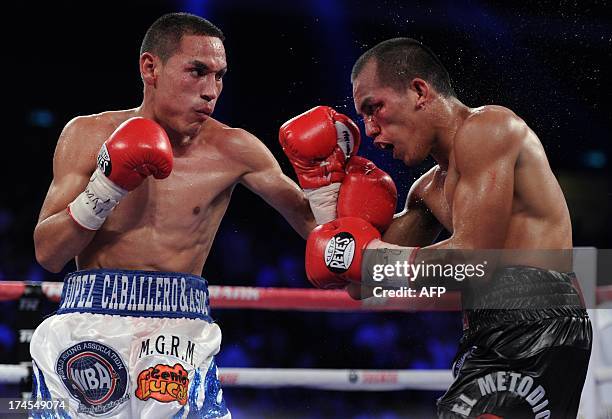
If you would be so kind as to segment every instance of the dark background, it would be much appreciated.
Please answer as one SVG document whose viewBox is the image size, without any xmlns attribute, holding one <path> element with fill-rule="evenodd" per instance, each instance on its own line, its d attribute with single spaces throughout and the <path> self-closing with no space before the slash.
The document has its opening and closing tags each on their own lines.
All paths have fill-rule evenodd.
<svg viewBox="0 0 612 419">
<path fill-rule="evenodd" d="M 284 171 L 294 177 L 293 171 L 277 143 L 277 130 L 284 121 L 316 105 L 327 104 L 355 118 L 349 77 L 352 64 L 361 53 L 385 38 L 410 35 L 431 47 L 447 67 L 459 97 L 468 106 L 495 104 L 510 107 L 530 125 L 539 136 L 566 196 L 573 220 L 575 246 L 610 247 L 612 194 L 610 183 L 612 153 L 610 91 L 612 68 L 612 22 L 607 2 L 509 2 L 505 5 L 488 2 L 439 1 L 429 2 L 321 0 L 315 1 L 225 1 L 116 2 L 24 4 L 3 10 L 4 19 L 16 23 L 4 37 L 3 62 L 4 136 L 0 164 L 3 182 L 0 209 L 0 278 L 7 280 L 61 280 L 63 275 L 46 273 L 34 260 L 32 234 L 52 173 L 51 159 L 57 138 L 64 124 L 75 116 L 138 106 L 142 98 L 142 84 L 138 70 L 138 52 L 144 31 L 162 13 L 185 10 L 207 18 L 224 30 L 229 69 L 215 117 L 228 125 L 244 128 L 259 137 L 276 155 Z M 224 332 L 224 342 L 218 364 L 227 367 L 408 368 L 449 368 L 461 330 L 459 314 L 313 314 L 266 312 L 218 311 L 214 313 Z M 303 241 L 278 214 L 246 189 L 237 187 L 203 273 L 211 284 L 307 287 L 303 267 Z M 430 415 L 437 392 L 345 393 L 299 390 L 242 390 L 227 388 L 224 395 L 236 417 L 266 416 L 319 417 L 396 417 L 425 408 L 417 417 Z M 360 152 L 391 174 L 399 188 L 401 204 L 414 180 L 434 163 L 430 161 L 410 169 L 373 149 L 367 138 Z M 14 303 L 2 303 L 0 363 L 14 362 Z M 15 388 L 4 386 L 3 394 L 13 394 Z"/>
</svg>

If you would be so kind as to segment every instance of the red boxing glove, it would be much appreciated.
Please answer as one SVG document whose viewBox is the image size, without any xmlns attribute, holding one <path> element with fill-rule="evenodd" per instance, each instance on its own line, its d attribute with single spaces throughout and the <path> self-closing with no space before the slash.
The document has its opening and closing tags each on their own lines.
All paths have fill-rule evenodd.
<svg viewBox="0 0 612 419">
<path fill-rule="evenodd" d="M 166 133 L 163 128 L 153 121 L 148 119 L 138 117 L 129 119 L 120 125 L 102 146 L 97 157 L 97 168 L 92 175 L 86 188 L 68 207 L 68 212 L 76 223 L 88 230 L 98 230 L 102 225 L 110 213 L 126 194 L 140 185 L 148 175 L 152 175 L 156 178 L 160 179 L 168 177 L 171 172 L 173 164 L 173 157 L 171 145 Z"/>
<path fill-rule="evenodd" d="M 339 182 L 343 180 L 346 160 L 357 152 L 360 142 L 360 136 L 359 129 L 351 119 L 327 106 L 318 106 L 293 118 L 282 125 L 279 131 L 279 141 L 295 170 L 300 186 L 305 189 L 317 188 Z"/>
<path fill-rule="evenodd" d="M 397 192 L 396 187 L 391 177 L 372 162 L 365 158 L 358 156 L 352 156 L 347 164 L 345 177 L 340 188 L 337 207 L 337 217 L 359 217 L 369 222 L 382 233 L 389 227 L 396 209 L 397 201 Z"/>
<path fill-rule="evenodd" d="M 129 119 L 120 125 L 103 145 L 98 155 L 97 164 L 106 177 L 118 186 L 125 190 L 130 191 L 139 186 L 147 176 L 152 175 L 159 180 L 168 177 L 171 172 L 173 164 L 173 157 L 171 145 L 167 135 L 163 128 L 153 121 L 145 118 L 136 117 Z"/>
<path fill-rule="evenodd" d="M 306 273 L 309 280 L 315 287 L 324 289 L 343 288 L 351 281 L 359 282 L 361 278 L 362 251 L 366 249 L 369 243 L 376 239 L 380 239 L 380 234 L 372 225 L 360 218 L 352 217 L 338 219 L 317 227 L 310 234 L 307 241 L 305 260 Z"/>
</svg>

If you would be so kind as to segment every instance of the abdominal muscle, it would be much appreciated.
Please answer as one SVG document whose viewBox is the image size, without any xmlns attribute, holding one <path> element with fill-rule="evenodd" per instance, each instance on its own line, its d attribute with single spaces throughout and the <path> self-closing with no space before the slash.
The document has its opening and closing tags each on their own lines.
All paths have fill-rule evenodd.
<svg viewBox="0 0 612 419">
<path fill-rule="evenodd" d="M 138 231 L 134 231 L 124 235 L 120 241 L 113 243 L 105 243 L 103 238 L 95 241 L 77 258 L 77 265 L 79 269 L 92 269 L 103 268 L 179 272 L 201 275 L 203 267 L 211 247 L 212 235 L 204 233 L 201 240 L 186 237 L 184 234 L 154 231 L 151 227 Z M 205 238 L 210 235 L 210 239 Z"/>
<path fill-rule="evenodd" d="M 142 199 L 136 194 L 126 197 L 126 202 L 121 202 L 91 242 L 76 259 L 78 269 L 93 269 L 102 268 L 180 272 L 201 275 L 214 238 L 229 202 L 232 188 L 228 188 L 209 202 L 192 202 L 198 196 L 206 198 L 206 193 L 200 195 L 194 190 L 183 195 L 179 193 L 167 195 L 162 200 L 149 198 L 143 206 Z"/>
</svg>

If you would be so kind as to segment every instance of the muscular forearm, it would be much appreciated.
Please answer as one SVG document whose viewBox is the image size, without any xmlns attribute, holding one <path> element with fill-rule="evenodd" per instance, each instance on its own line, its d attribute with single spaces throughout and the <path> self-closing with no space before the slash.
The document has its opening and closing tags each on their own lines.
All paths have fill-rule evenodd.
<svg viewBox="0 0 612 419">
<path fill-rule="evenodd" d="M 390 243 L 384 240 L 375 240 L 368 244 L 368 250 L 388 249 L 397 251 L 397 260 L 402 261 L 410 259 L 410 255 L 414 255 L 412 263 L 416 264 L 420 263 L 429 264 L 442 264 L 465 263 L 467 258 L 479 256 L 474 252 L 453 244 L 452 240 L 448 239 L 428 246 L 401 246 Z"/>
<path fill-rule="evenodd" d="M 285 214 L 285 217 L 296 232 L 306 239 L 310 233 L 317 225 L 315 221 L 311 210 L 307 200 L 304 199 L 303 203 L 297 207 L 291 210 L 289 214 Z"/>
<path fill-rule="evenodd" d="M 478 264 L 478 269 L 490 268 L 481 256 L 473 252 L 441 247 L 434 245 L 421 248 L 400 246 L 395 245 L 378 240 L 373 240 L 368 246 L 368 250 L 373 251 L 367 261 L 367 265 L 362 265 L 362 270 L 372 273 L 376 271 L 380 276 L 385 270 L 375 270 L 373 264 L 386 265 L 384 269 L 390 269 L 384 275 L 394 279 L 396 285 L 400 284 L 419 290 L 422 286 L 437 287 L 443 287 L 449 290 L 463 290 L 463 279 L 455 279 L 454 274 L 448 274 L 450 268 L 454 272 L 456 268 L 463 269 L 468 264 L 472 266 L 471 271 L 475 271 Z M 374 283 L 369 278 L 364 283 L 370 286 L 381 286 L 390 285 L 390 283 Z M 361 298 L 369 296 L 366 292 Z M 473 274 L 464 274 L 468 277 Z M 400 281 L 403 277 L 405 282 Z"/>
<path fill-rule="evenodd" d="M 428 246 L 437 238 L 443 228 L 438 224 L 432 225 L 432 223 L 425 222 L 417 217 L 409 219 L 395 219 L 382 237 L 383 241 L 393 244 L 404 246 Z"/>
<path fill-rule="evenodd" d="M 255 189 L 268 203 L 280 213 L 296 232 L 306 239 L 310 233 L 317 225 L 314 218 L 309 202 L 306 198 L 303 191 L 288 178 L 284 176 L 280 176 L 283 181 L 280 185 L 277 183 L 272 192 L 263 194 Z"/>
<path fill-rule="evenodd" d="M 34 231 L 34 240 L 36 256 L 37 261 L 47 270 L 57 273 L 72 259 L 80 253 L 91 241 L 95 235 L 95 231 L 89 231 L 77 225 L 67 212 L 64 210 L 39 222 Z"/>
<path fill-rule="evenodd" d="M 393 221 L 382 237 L 383 242 L 404 246 L 418 246 L 422 247 L 430 245 L 438 236 L 442 230 L 442 226 L 432 217 L 428 214 L 425 215 L 416 211 L 410 211 L 412 212 L 396 215 Z"/>
</svg>

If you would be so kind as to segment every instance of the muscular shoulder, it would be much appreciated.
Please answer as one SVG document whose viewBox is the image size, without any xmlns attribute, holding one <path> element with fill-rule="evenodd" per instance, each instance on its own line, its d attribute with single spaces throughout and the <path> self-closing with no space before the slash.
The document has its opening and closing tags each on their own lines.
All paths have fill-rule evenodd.
<svg viewBox="0 0 612 419">
<path fill-rule="evenodd" d="M 439 192 L 444 181 L 443 177 L 444 175 L 438 164 L 436 165 L 429 170 L 415 181 L 411 187 L 407 199 L 406 208 L 412 208 L 423 205 L 430 198 L 438 192 Z"/>
<path fill-rule="evenodd" d="M 501 106 L 485 106 L 480 108 L 473 109 L 456 133 L 453 147 L 456 161 L 459 166 L 468 161 L 472 163 L 478 159 L 484 159 L 492 157 L 515 156 L 520 148 L 529 130 L 525 122 L 510 110 Z"/>
<path fill-rule="evenodd" d="M 246 130 L 239 128 L 233 128 L 215 121 L 217 124 L 214 129 L 217 147 L 223 151 L 223 155 L 237 163 L 244 165 L 251 168 L 260 164 L 264 161 L 269 160 L 272 156 L 268 149 L 257 137 Z"/>
<path fill-rule="evenodd" d="M 110 134 L 115 130 L 117 126 L 135 114 L 133 110 L 126 110 L 124 111 L 112 111 L 89 115 L 78 116 L 69 121 L 64 128 L 61 135 L 61 139 L 90 143 L 94 143 L 98 146 L 107 139 Z"/>
<path fill-rule="evenodd" d="M 77 162 L 87 162 L 87 170 L 91 169 L 95 164 L 95 157 L 101 145 L 116 128 L 120 124 L 134 114 L 133 109 L 129 111 L 119 111 L 107 112 L 90 115 L 78 116 L 69 121 L 64 128 L 59 138 L 54 157 L 56 163 L 67 162 L 71 162 L 70 164 Z"/>
<path fill-rule="evenodd" d="M 219 128 L 219 137 L 225 149 L 230 153 L 242 154 L 243 151 L 258 147 L 261 143 L 254 135 L 244 129 L 225 126 Z"/>
</svg>

